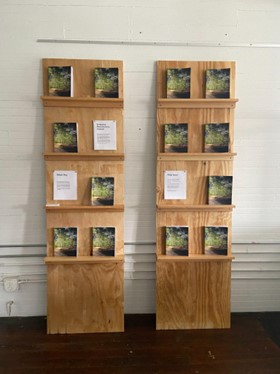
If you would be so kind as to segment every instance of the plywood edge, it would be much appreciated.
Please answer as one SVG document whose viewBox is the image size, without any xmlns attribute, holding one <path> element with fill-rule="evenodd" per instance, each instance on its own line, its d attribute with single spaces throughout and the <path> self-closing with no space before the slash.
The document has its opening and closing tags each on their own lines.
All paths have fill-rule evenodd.
<svg viewBox="0 0 280 374">
<path fill-rule="evenodd" d="M 86 107 L 95 108 L 119 108 L 123 109 L 124 104 L 124 100 L 121 98 L 106 98 L 84 97 L 64 97 L 40 96 L 43 103 L 44 107 L 71 107 L 88 108 Z"/>
<path fill-rule="evenodd" d="M 238 100 L 237 98 L 227 99 L 208 99 L 204 98 L 198 99 L 175 99 L 159 98 L 157 101 L 157 107 L 158 109 L 165 108 L 196 108 L 200 109 L 211 108 L 225 108 L 234 109 Z"/>
<path fill-rule="evenodd" d="M 157 157 L 158 162 L 159 161 L 190 161 L 211 160 L 215 161 L 222 160 L 231 160 L 238 154 L 234 153 L 183 153 L 174 153 L 170 154 L 166 153 L 159 153 Z"/>
<path fill-rule="evenodd" d="M 201 254 L 203 255 L 199 255 L 179 256 L 175 256 L 157 255 L 157 261 L 160 262 L 210 262 L 215 261 L 213 262 L 227 261 L 231 261 L 235 258 L 233 256 L 215 255 L 207 255 Z"/>
<path fill-rule="evenodd" d="M 81 153 L 61 153 L 49 152 L 43 154 L 45 160 L 48 161 L 80 161 L 78 160 L 85 161 L 89 161 L 93 160 L 100 161 L 98 160 L 105 161 L 124 161 L 124 153 L 102 153 L 98 154 L 93 152 Z"/>
<path fill-rule="evenodd" d="M 174 205 L 167 205 L 158 204 L 157 206 L 157 210 L 160 211 L 210 211 L 232 211 L 233 208 L 235 208 L 235 205 L 187 205 L 181 206 L 183 205 L 178 206 Z"/>
<path fill-rule="evenodd" d="M 72 265 L 84 263 L 88 264 L 101 263 L 123 263 L 124 261 L 124 256 L 122 255 L 118 255 L 113 257 L 93 256 L 88 256 L 66 257 L 57 257 L 53 256 L 45 257 L 44 261 L 45 261 L 46 265 L 56 265 L 61 264 L 68 265 Z"/>
</svg>

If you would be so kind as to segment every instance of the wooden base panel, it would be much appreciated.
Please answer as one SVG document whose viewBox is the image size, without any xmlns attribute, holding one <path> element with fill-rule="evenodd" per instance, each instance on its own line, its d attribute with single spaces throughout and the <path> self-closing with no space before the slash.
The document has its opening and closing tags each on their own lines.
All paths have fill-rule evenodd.
<svg viewBox="0 0 280 374">
<path fill-rule="evenodd" d="M 123 263 L 94 263 L 92 264 L 69 264 L 65 265 L 61 264 L 48 264 L 48 307 L 47 330 L 49 334 L 86 333 L 109 332 L 124 332 L 124 292 Z"/>
<path fill-rule="evenodd" d="M 187 329 L 205 329 L 230 328 L 230 285 L 231 261 L 224 262 L 219 261 L 203 262 L 157 262 L 157 307 L 156 330 L 162 330 Z"/>
</svg>

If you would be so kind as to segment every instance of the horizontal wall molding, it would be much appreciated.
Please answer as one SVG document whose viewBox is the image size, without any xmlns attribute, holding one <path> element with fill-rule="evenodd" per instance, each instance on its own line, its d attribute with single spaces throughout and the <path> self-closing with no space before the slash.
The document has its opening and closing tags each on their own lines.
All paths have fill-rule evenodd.
<svg viewBox="0 0 280 374">
<path fill-rule="evenodd" d="M 144 46 L 183 47 L 217 47 L 230 48 L 234 47 L 247 48 L 280 48 L 280 43 L 253 43 L 221 42 L 189 42 L 155 41 L 134 41 L 100 40 L 94 40 L 72 39 L 37 39 L 38 44 L 39 43 L 67 44 L 84 44 L 107 45 L 113 45 L 136 46 Z"/>
</svg>

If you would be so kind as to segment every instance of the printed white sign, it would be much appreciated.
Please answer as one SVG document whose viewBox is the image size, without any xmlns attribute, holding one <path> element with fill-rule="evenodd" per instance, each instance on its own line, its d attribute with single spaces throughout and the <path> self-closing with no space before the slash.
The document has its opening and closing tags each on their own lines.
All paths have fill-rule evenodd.
<svg viewBox="0 0 280 374">
<path fill-rule="evenodd" d="M 116 121 L 114 120 L 95 120 L 94 122 L 93 120 L 94 138 L 94 150 L 115 150 L 117 149 L 116 144 Z"/>
<path fill-rule="evenodd" d="M 187 197 L 187 187 L 186 183 L 187 177 L 187 172 L 185 171 L 165 171 L 164 174 L 164 199 L 168 200 L 169 199 L 186 199 Z"/>
<path fill-rule="evenodd" d="M 54 180 L 53 189 L 53 199 L 56 200 L 77 200 L 77 172 L 75 171 L 71 171 L 57 170 L 53 172 L 53 182 Z"/>
</svg>

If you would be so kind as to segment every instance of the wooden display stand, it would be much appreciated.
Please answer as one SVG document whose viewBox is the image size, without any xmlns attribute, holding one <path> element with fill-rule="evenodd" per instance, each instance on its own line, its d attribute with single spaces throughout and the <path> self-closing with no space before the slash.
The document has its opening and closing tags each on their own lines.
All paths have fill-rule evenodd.
<svg viewBox="0 0 280 374">
<path fill-rule="evenodd" d="M 47 249 L 47 256 L 45 260 L 48 267 L 48 290 L 47 329 L 49 334 L 64 333 L 119 332 L 124 331 L 124 254 L 123 250 L 124 202 L 124 181 L 123 106 L 123 65 L 121 61 L 111 61 L 64 59 L 43 59 L 43 79 L 44 95 L 42 99 L 44 107 L 46 178 Z M 52 66 L 73 66 L 74 97 L 48 96 L 48 69 Z M 54 153 L 53 123 L 59 123 L 78 122 L 78 153 Z M 94 98 L 94 71 L 96 67 L 109 68 L 118 68 L 119 90 L 118 98 Z M 53 174 L 54 170 L 71 170 L 77 172 L 78 195 L 76 200 L 53 201 Z M 93 226 L 115 227 L 116 235 L 115 256 L 91 256 Z M 78 231 L 77 257 L 54 256 L 54 231 L 55 227 L 77 227 Z M 116 120 L 116 150 L 93 150 L 93 120 Z M 91 206 L 91 176 L 114 177 L 114 206 Z"/>
<path fill-rule="evenodd" d="M 156 233 L 157 247 L 157 312 L 156 329 L 189 329 L 212 328 L 230 328 L 230 298 L 231 264 L 232 259 L 231 246 L 232 205 L 208 205 L 208 191 L 207 182 L 208 176 L 232 176 L 233 168 L 233 143 L 234 109 L 237 101 L 234 97 L 235 71 L 235 62 L 194 62 L 158 61 L 157 66 L 157 212 Z M 230 67 L 230 99 L 205 99 L 205 69 L 222 69 Z M 204 139 L 203 126 L 208 123 L 229 123 L 229 148 L 227 153 L 204 153 Z M 166 69 L 191 68 L 191 90 L 189 99 L 167 99 Z M 188 123 L 188 153 L 164 153 L 164 125 L 171 123 Z M 227 255 L 204 255 L 204 241 L 203 230 L 204 226 L 228 226 L 228 250 Z M 165 230 L 166 226 L 188 226 L 188 256 L 167 256 L 165 252 Z M 187 198 L 180 200 L 164 200 L 164 171 L 180 171 L 187 171 Z"/>
</svg>

